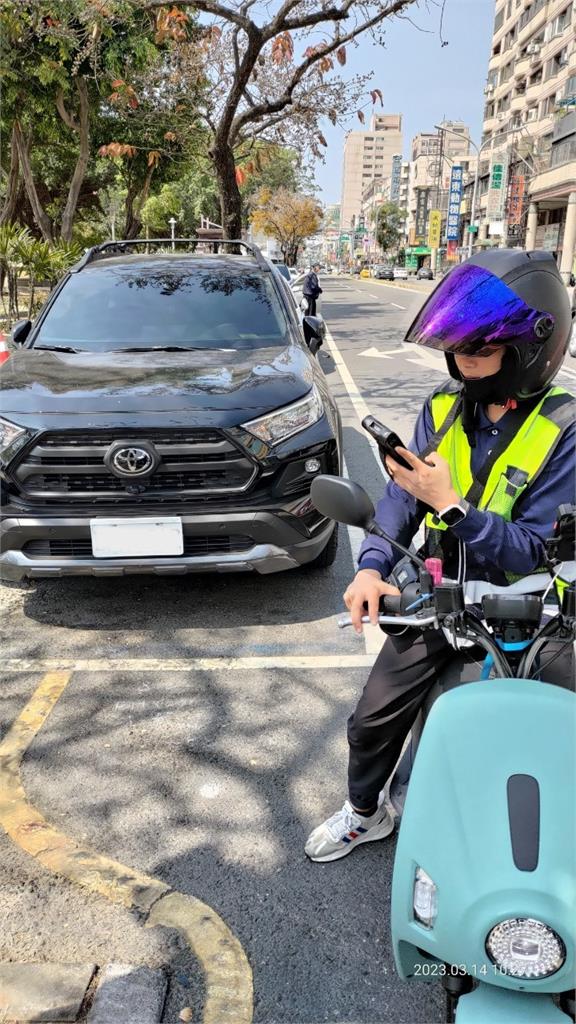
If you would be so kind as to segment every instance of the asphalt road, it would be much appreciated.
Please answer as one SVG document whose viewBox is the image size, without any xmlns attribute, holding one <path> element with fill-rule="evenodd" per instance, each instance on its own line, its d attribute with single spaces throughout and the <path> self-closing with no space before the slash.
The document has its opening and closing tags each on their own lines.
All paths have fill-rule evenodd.
<svg viewBox="0 0 576 1024">
<path fill-rule="evenodd" d="M 254 970 L 256 1023 L 261 1024 L 317 1024 L 321 1022 L 427 1024 L 443 1020 L 444 994 L 435 985 L 400 983 L 395 974 L 388 930 L 394 839 L 366 846 L 334 865 L 311 865 L 302 852 L 309 829 L 340 806 L 345 794 L 346 756 L 345 723 L 367 676 L 367 667 L 341 667 L 338 657 L 373 654 L 376 638 L 360 639 L 335 627 L 343 590 L 353 574 L 357 535 L 343 530 L 336 565 L 313 576 L 297 572 L 275 576 L 76 579 L 4 586 L 1 591 L 3 656 L 32 660 L 30 672 L 4 673 L 0 690 L 0 736 L 4 733 L 40 681 L 34 663 L 45 658 L 101 659 L 98 671 L 77 671 L 25 758 L 23 778 L 28 798 L 65 832 L 127 865 L 143 870 L 208 903 L 221 915 L 243 945 Z M 444 374 L 442 357 L 401 348 L 402 334 L 430 288 L 326 278 L 322 306 L 334 340 L 319 357 L 342 410 L 347 471 L 377 499 L 385 482 L 377 458 L 359 424 L 365 406 L 408 440 L 421 401 Z M 184 944 L 170 931 L 143 929 L 129 913 L 48 874 L 0 833 L 0 960 L 113 961 L 170 965 L 173 983 L 164 1021 L 175 1022 L 182 1005 L 192 1005 L 200 1020 L 202 976 Z M 197 660 L 246 658 L 274 659 L 240 672 L 225 662 L 200 667 Z M 326 667 L 290 667 L 282 658 L 326 656 Z M 576 370 L 572 359 L 561 382 L 575 386 Z M 167 658 L 180 661 L 178 670 L 164 669 Z"/>
</svg>

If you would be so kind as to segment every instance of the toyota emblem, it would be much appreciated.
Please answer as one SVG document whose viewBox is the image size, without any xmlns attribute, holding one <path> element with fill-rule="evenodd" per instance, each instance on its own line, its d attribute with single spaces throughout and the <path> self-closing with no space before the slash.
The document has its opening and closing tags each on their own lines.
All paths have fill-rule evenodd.
<svg viewBox="0 0 576 1024">
<path fill-rule="evenodd" d="M 116 473 L 123 476 L 132 477 L 142 476 L 148 474 L 154 466 L 154 460 L 152 454 L 147 450 L 143 448 L 133 447 L 123 447 L 116 450 L 112 458 L 112 466 Z"/>
</svg>

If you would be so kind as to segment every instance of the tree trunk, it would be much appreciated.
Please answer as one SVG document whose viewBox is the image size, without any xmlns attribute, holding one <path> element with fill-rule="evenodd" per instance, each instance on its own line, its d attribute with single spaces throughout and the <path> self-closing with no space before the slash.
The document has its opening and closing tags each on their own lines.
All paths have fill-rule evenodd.
<svg viewBox="0 0 576 1024">
<path fill-rule="evenodd" d="M 10 223 L 14 221 L 18 207 L 20 187 L 19 180 L 19 166 L 18 147 L 16 139 L 16 127 L 14 123 L 12 130 L 11 147 L 11 160 L 8 178 L 6 196 L 4 206 L 0 214 L 0 225 L 6 223 Z"/>
<path fill-rule="evenodd" d="M 232 239 L 240 239 L 242 235 L 242 200 L 236 177 L 236 170 L 233 152 L 230 146 L 226 143 L 219 144 L 215 143 L 210 154 L 217 178 L 220 198 L 221 212 L 221 221 L 225 238 Z"/>
<path fill-rule="evenodd" d="M 133 186 L 129 186 L 126 198 L 125 205 L 126 214 L 124 239 L 134 239 L 139 236 L 142 226 L 141 212 L 144 204 L 149 194 L 152 177 L 155 169 L 153 164 L 148 171 L 142 187 L 139 192 Z"/>
<path fill-rule="evenodd" d="M 27 194 L 32 208 L 34 219 L 46 241 L 53 243 L 52 223 L 42 206 L 37 193 L 27 146 L 24 140 L 19 122 L 14 121 L 14 137 L 17 145 L 19 162 L 24 180 Z"/>
<path fill-rule="evenodd" d="M 88 89 L 84 78 L 76 77 L 75 82 L 79 98 L 79 112 L 77 121 L 70 117 L 65 110 L 62 96 L 57 103 L 59 112 L 66 124 L 79 134 L 79 154 L 69 188 L 66 204 L 62 215 L 61 236 L 64 241 L 71 242 L 72 236 L 73 224 L 80 192 L 87 170 L 90 156 L 89 112 Z"/>
</svg>

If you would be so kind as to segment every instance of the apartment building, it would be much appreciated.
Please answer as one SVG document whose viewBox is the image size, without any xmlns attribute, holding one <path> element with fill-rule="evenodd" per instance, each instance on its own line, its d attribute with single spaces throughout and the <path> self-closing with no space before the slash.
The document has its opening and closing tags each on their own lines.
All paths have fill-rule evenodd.
<svg viewBox="0 0 576 1024">
<path fill-rule="evenodd" d="M 408 214 L 408 239 L 415 252 L 408 254 L 419 257 L 428 256 L 427 239 L 428 217 L 430 209 L 440 209 L 445 216 L 447 211 L 451 172 L 455 164 L 462 166 L 465 182 L 475 170 L 475 158 L 470 153 L 470 129 L 463 121 L 442 121 L 435 132 L 420 133 L 413 138 L 406 193 Z"/>
<path fill-rule="evenodd" d="M 548 249 L 555 252 L 563 276 L 567 279 L 573 267 L 576 238 L 576 4 L 571 0 L 496 0 L 492 47 L 488 70 L 481 151 L 480 180 L 477 221 L 479 225 L 478 241 L 479 245 L 499 244 Z"/>
<path fill-rule="evenodd" d="M 362 208 L 362 194 L 367 185 L 373 180 L 392 177 L 394 158 L 403 152 L 402 128 L 402 116 L 398 114 L 379 114 L 372 117 L 370 129 L 366 131 L 353 131 L 348 134 L 344 147 L 341 208 L 341 231 L 348 231 L 358 223 Z"/>
</svg>

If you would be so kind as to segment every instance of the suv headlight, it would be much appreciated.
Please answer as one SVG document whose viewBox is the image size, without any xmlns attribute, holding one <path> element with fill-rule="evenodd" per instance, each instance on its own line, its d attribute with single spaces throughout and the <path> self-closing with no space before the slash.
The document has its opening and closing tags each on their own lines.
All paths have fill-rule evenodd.
<svg viewBox="0 0 576 1024">
<path fill-rule="evenodd" d="M 242 424 L 243 428 L 268 444 L 272 446 L 311 426 L 321 418 L 324 411 L 321 397 L 315 385 L 303 399 L 274 412 Z"/>
<path fill-rule="evenodd" d="M 32 435 L 29 430 L 0 417 L 0 461 L 6 465 L 16 454 L 23 446 Z"/>
<path fill-rule="evenodd" d="M 502 921 L 491 930 L 486 940 L 486 949 L 491 960 L 502 972 L 513 977 L 534 980 L 545 978 L 557 972 L 565 962 L 566 952 L 563 941 L 554 930 L 539 920 L 528 918 L 515 918 Z"/>
</svg>

